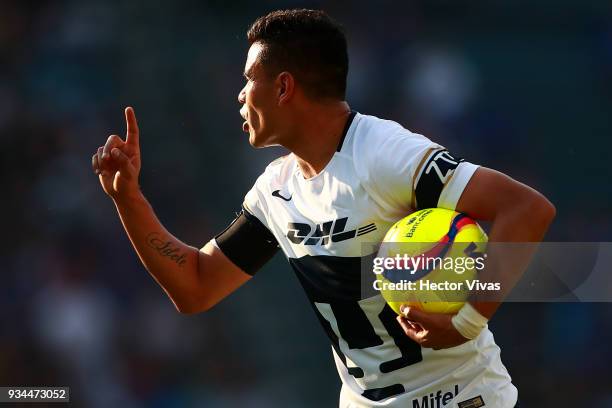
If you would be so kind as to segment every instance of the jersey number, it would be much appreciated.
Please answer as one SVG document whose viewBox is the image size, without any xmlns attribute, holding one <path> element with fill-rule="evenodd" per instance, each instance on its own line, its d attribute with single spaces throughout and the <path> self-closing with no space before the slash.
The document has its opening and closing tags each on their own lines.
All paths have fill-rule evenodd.
<svg viewBox="0 0 612 408">
<path fill-rule="evenodd" d="M 401 356 L 379 363 L 377 367 L 369 367 L 365 370 L 377 368 L 380 373 L 389 373 L 422 361 L 421 347 L 405 335 L 396 319 L 397 315 L 385 302 L 383 309 L 377 314 L 378 322 L 372 323 L 358 302 L 340 302 L 330 304 L 316 303 L 316 309 L 321 321 L 332 338 L 335 351 L 347 368 L 349 374 L 356 378 L 365 377 L 364 368 L 356 366 L 349 366 L 342 348 L 355 349 L 367 349 L 383 345 L 383 340 L 376 332 L 374 324 L 378 326 L 379 332 L 384 328 L 393 340 Z M 369 399 L 377 401 L 405 392 L 403 384 L 395 384 L 385 387 L 365 390 L 362 395 Z"/>
</svg>

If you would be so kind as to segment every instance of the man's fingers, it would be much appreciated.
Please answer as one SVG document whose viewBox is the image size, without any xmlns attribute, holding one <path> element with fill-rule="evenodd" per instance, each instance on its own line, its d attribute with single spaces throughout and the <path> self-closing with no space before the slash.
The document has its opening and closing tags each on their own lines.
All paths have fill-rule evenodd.
<svg viewBox="0 0 612 408">
<path fill-rule="evenodd" d="M 425 321 L 429 318 L 428 317 L 425 313 L 418 309 L 417 308 L 404 305 L 400 306 L 400 310 L 403 316 L 409 320 L 415 322 L 420 322 L 420 323 Z"/>
<path fill-rule="evenodd" d="M 420 330 L 414 328 L 416 327 L 405 318 L 401 316 L 398 316 L 397 320 L 402 328 L 405 334 L 414 341 L 420 344 L 422 340 L 421 336 L 419 334 Z"/>
<path fill-rule="evenodd" d="M 122 146 L 124 143 L 122 139 L 117 135 L 111 135 L 107 140 L 106 144 L 104 146 L 102 154 L 101 159 L 105 160 L 109 160 L 110 158 L 110 153 L 112 149 Z"/>
<path fill-rule="evenodd" d="M 93 170 L 96 175 L 100 173 L 98 161 L 98 155 L 96 152 L 92 157 L 92 166 Z"/>
<path fill-rule="evenodd" d="M 129 179 L 133 176 L 134 169 L 130 161 L 129 157 L 122 152 L 119 148 L 113 148 L 111 152 L 112 158 L 117 164 L 122 177 Z"/>
<path fill-rule="evenodd" d="M 96 174 L 101 175 L 106 175 L 105 169 L 103 168 L 108 167 L 103 164 L 102 157 L 104 147 L 100 146 L 97 150 L 96 157 L 95 156 L 97 166 L 97 170 L 98 170 Z"/>
<path fill-rule="evenodd" d="M 92 157 L 92 166 L 93 170 L 96 175 L 100 174 L 101 170 L 100 156 L 103 148 L 99 147 L 96 151 L 96 152 Z"/>
<path fill-rule="evenodd" d="M 126 107 L 125 109 L 126 127 L 127 125 L 126 138 L 127 136 L 126 142 L 130 145 L 135 147 L 139 147 L 139 130 L 136 118 L 135 113 L 132 107 Z"/>
</svg>

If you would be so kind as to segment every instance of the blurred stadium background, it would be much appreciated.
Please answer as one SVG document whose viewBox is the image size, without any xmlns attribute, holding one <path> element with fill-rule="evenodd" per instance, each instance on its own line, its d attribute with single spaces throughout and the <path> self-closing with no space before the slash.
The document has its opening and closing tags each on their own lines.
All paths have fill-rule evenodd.
<svg viewBox="0 0 612 408">
<path fill-rule="evenodd" d="M 612 3 L 608 1 L 477 1 L 460 4 L 450 1 L 370 2 L 232 1 L 137 2 L 1 0 L 0 7 L 0 131 L 2 180 L 2 283 L 0 287 L 0 385 L 70 385 L 75 407 L 331 407 L 337 404 L 339 385 L 329 345 L 281 254 L 252 281 L 209 313 L 193 316 L 180 315 L 138 262 L 120 225 L 112 203 L 104 195 L 91 169 L 91 155 L 110 133 L 124 134 L 123 106 L 134 105 L 140 123 L 143 154 L 142 187 L 168 229 L 186 241 L 199 247 L 229 222 L 258 174 L 280 150 L 251 150 L 242 131 L 236 98 L 243 84 L 242 73 L 247 47 L 244 32 L 255 18 L 275 8 L 321 7 L 345 25 L 350 46 L 349 103 L 358 111 L 392 119 L 447 146 L 452 152 L 478 163 L 502 170 L 544 192 L 558 207 L 558 217 L 547 238 L 552 241 L 611 241 L 612 199 L 610 160 L 612 128 Z M 525 407 L 612 406 L 612 306 L 608 304 L 505 304 L 491 325 Z"/>
</svg>

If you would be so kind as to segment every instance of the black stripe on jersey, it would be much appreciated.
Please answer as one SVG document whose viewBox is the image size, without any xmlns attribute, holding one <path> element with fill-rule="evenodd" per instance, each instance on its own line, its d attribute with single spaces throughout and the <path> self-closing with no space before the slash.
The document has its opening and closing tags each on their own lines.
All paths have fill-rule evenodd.
<svg viewBox="0 0 612 408">
<path fill-rule="evenodd" d="M 339 339 L 330 324 L 322 315 L 313 302 L 310 303 L 317 317 L 331 341 L 334 349 L 336 353 L 341 360 L 347 368 L 349 374 L 356 378 L 360 378 L 364 377 L 364 371 L 359 367 L 348 367 L 346 358 L 345 354 L 341 351 L 339 343 Z"/>
<path fill-rule="evenodd" d="M 373 288 L 367 283 L 361 281 L 361 267 L 366 265 L 361 262 L 367 262 L 370 269 L 376 253 L 366 257 L 313 256 L 309 255 L 298 258 L 289 258 L 288 260 L 310 299 L 314 302 L 332 303 L 336 301 L 359 301 L 362 297 L 362 289 Z"/>
<path fill-rule="evenodd" d="M 376 334 L 363 309 L 359 306 L 357 302 L 332 302 L 330 306 L 335 317 L 341 337 L 347 342 L 349 349 L 363 349 L 377 346 L 383 344 L 383 340 Z"/>
<path fill-rule="evenodd" d="M 433 208 L 437 207 L 440 195 L 446 183 L 450 178 L 455 170 L 463 159 L 455 158 L 446 150 L 439 150 L 432 153 L 430 157 L 422 168 L 415 187 L 416 206 L 418 210 L 428 208 Z"/>
<path fill-rule="evenodd" d="M 377 229 L 374 223 L 372 223 L 365 226 L 361 227 L 357 230 L 357 236 L 363 235 L 373 231 Z"/>
<path fill-rule="evenodd" d="M 359 236 L 367 234 L 376 230 L 376 228 L 372 228 L 372 229 L 365 231 L 362 232 L 358 234 L 356 235 Z"/>
<path fill-rule="evenodd" d="M 362 396 L 368 399 L 375 401 L 379 401 L 389 397 L 401 394 L 405 392 L 405 387 L 401 384 L 395 384 L 390 386 L 365 390 L 362 394 Z"/>
<path fill-rule="evenodd" d="M 417 363 L 423 360 L 421 346 L 406 335 L 401 327 L 396 321 L 397 315 L 387 303 L 379 315 L 380 320 L 389 334 L 394 340 L 401 353 L 401 357 L 394 360 L 383 362 L 380 364 L 379 368 L 382 373 L 388 373 Z"/>
<path fill-rule="evenodd" d="M 364 231 L 360 232 L 362 233 L 357 234 L 357 236 L 365 235 L 366 234 L 372 232 L 376 230 L 376 228 L 374 228 Z"/>
<path fill-rule="evenodd" d="M 215 237 L 217 244 L 226 257 L 242 270 L 250 275 L 254 275 L 262 266 L 274 256 L 279 249 L 278 243 L 274 236 L 262 222 L 243 208 L 238 215 L 227 228 L 217 235 Z"/>
<path fill-rule="evenodd" d="M 358 231 L 358 232 L 364 229 L 372 227 L 375 227 L 375 223 L 371 223 L 369 224 L 368 224 L 359 228 Z"/>
<path fill-rule="evenodd" d="M 351 111 L 348 118 L 346 123 L 340 140 L 336 151 L 340 153 L 344 141 L 350 127 L 357 112 L 355 111 Z"/>
</svg>

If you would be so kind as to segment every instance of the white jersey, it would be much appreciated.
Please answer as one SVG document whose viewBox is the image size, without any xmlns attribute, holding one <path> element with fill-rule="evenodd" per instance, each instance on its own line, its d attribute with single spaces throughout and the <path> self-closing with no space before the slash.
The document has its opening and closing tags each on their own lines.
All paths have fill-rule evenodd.
<svg viewBox="0 0 612 408">
<path fill-rule="evenodd" d="M 517 399 L 517 391 L 500 359 L 500 350 L 487 327 L 476 339 L 453 348 L 438 350 L 422 348 L 403 333 L 394 313 L 380 295 L 361 299 L 360 260 L 368 253 L 362 253 L 362 243 L 380 242 L 389 228 L 397 221 L 419 208 L 437 207 L 454 209 L 465 187 L 478 166 L 454 158 L 443 148 L 421 135 L 410 132 L 397 123 L 353 112 L 337 152 L 321 173 L 307 180 L 303 177 L 294 155 L 290 154 L 272 162 L 245 197 L 244 209 L 267 227 L 288 259 L 306 292 L 316 314 L 332 342 L 335 361 L 343 384 L 340 402 L 341 407 L 390 407 L 435 408 L 443 407 L 474 408 L 482 406 L 501 408 L 513 407 Z"/>
</svg>

